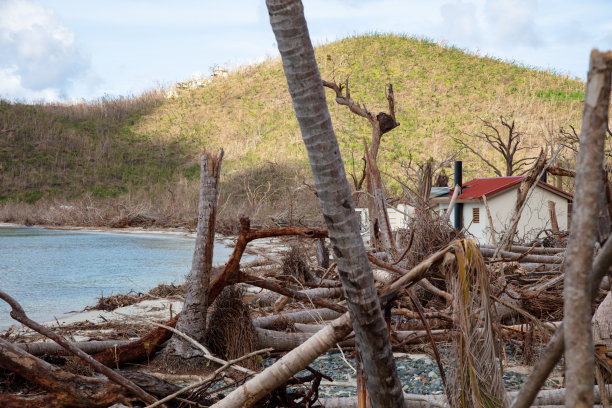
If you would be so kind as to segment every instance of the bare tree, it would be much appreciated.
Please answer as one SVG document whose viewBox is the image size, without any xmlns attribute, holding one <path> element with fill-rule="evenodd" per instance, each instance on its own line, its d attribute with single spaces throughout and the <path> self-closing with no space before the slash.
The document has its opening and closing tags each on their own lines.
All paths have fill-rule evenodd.
<svg viewBox="0 0 612 408">
<path fill-rule="evenodd" d="M 183 309 L 178 320 L 176 329 L 201 343 L 205 340 L 208 292 L 212 262 L 214 243 L 216 212 L 218 195 L 218 185 L 223 154 L 223 150 L 217 155 L 204 151 L 201 158 L 199 209 L 196 239 L 191 271 L 187 278 L 187 287 Z M 202 356 L 202 351 L 196 348 L 182 337 L 174 335 L 171 339 L 169 344 L 164 350 L 164 355 L 173 358 L 177 356 L 186 359 Z M 194 361 L 195 366 L 199 363 Z"/>
<path fill-rule="evenodd" d="M 455 142 L 467 149 L 478 157 L 500 177 L 505 176 L 512 176 L 515 174 L 521 174 L 522 169 L 533 161 L 535 157 L 527 157 L 521 158 L 517 157 L 517 153 L 530 148 L 522 145 L 522 139 L 524 132 L 518 131 L 515 127 L 515 120 L 509 121 L 504 116 L 500 116 L 500 123 L 501 127 L 487 120 L 481 119 L 485 128 L 481 133 L 470 135 L 471 136 L 484 141 L 501 154 L 505 165 L 503 171 L 484 157 L 479 151 L 460 139 L 454 138 Z"/>
<path fill-rule="evenodd" d="M 363 105 L 351 98 L 348 76 L 343 85 L 327 81 L 322 81 L 323 86 L 332 89 L 336 95 L 336 102 L 341 105 L 347 106 L 351 112 L 368 120 L 372 129 L 372 134 L 370 147 L 365 146 L 366 167 L 364 168 L 366 177 L 368 198 L 368 206 L 370 222 L 370 236 L 374 247 L 380 248 L 380 243 L 392 257 L 395 253 L 394 242 L 392 238 L 391 229 L 388 219 L 382 181 L 378 170 L 377 157 L 382 137 L 386 133 L 399 126 L 395 114 L 395 105 L 393 87 L 389 83 L 386 94 L 390 113 L 379 112 L 376 116 Z M 355 186 L 361 186 L 363 178 L 358 182 L 353 170 L 352 176 Z"/>
<path fill-rule="evenodd" d="M 374 407 L 403 407 L 403 395 L 394 362 L 389 339 L 367 254 L 359 232 L 359 222 L 356 215 L 347 178 L 325 99 L 325 95 L 304 16 L 302 3 L 298 0 L 267 0 L 270 21 L 277 41 L 296 115 L 307 150 L 321 207 L 328 229 L 334 255 L 350 313 L 353 327 L 367 377 L 367 387 Z"/>
</svg>

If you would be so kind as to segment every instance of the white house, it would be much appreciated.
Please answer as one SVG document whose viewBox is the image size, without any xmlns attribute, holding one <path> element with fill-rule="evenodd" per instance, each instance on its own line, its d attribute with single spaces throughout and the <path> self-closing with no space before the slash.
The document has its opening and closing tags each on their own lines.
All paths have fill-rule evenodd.
<svg viewBox="0 0 612 408">
<path fill-rule="evenodd" d="M 509 225 L 522 176 L 512 177 L 478 178 L 463 184 L 461 192 L 456 203 L 463 203 L 463 227 L 481 243 L 491 244 L 490 227 L 482 196 L 485 196 L 491 215 L 494 230 L 498 238 L 504 232 Z M 520 219 L 517 230 L 518 237 L 527 241 L 534 239 L 540 231 L 551 228 L 551 223 L 549 209 L 549 201 L 554 202 L 559 229 L 563 231 L 568 229 L 569 205 L 573 199 L 572 195 L 543 181 L 538 181 L 533 193 L 527 202 Z M 433 203 L 438 203 L 439 212 L 447 210 L 453 192 L 452 188 L 447 194 L 432 198 Z"/>
</svg>

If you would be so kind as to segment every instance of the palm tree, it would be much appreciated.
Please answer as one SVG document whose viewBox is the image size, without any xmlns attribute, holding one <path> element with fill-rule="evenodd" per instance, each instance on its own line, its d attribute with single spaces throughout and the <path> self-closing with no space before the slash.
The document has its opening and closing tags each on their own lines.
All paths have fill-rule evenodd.
<svg viewBox="0 0 612 408">
<path fill-rule="evenodd" d="M 328 230 L 349 310 L 354 331 L 361 355 L 368 389 L 372 404 L 376 407 L 402 407 L 403 403 L 401 384 L 397 375 L 385 322 L 381 311 L 372 273 L 365 248 L 359 232 L 359 225 L 338 144 L 332 125 L 319 72 L 300 0 L 266 0 L 270 21 L 276 38 L 296 115 L 307 150 L 321 207 Z"/>
</svg>

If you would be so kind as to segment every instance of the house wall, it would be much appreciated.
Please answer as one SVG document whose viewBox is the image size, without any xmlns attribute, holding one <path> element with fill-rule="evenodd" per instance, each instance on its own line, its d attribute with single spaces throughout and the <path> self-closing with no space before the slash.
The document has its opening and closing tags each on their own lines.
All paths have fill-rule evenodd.
<svg viewBox="0 0 612 408">
<path fill-rule="evenodd" d="M 387 209 L 390 225 L 393 231 L 395 230 L 406 227 L 410 218 L 414 216 L 415 208 L 406 204 L 398 204 L 395 208 L 389 207 Z M 356 208 L 356 211 L 360 219 L 362 232 L 369 228 L 369 217 L 367 208 Z"/>
<path fill-rule="evenodd" d="M 568 230 L 568 200 L 541 187 L 536 187 L 526 205 L 524 209 L 517 227 L 517 234 L 519 239 L 527 241 L 535 239 L 538 233 L 545 229 L 551 229 L 548 205 L 549 200 L 555 202 L 555 207 L 559 229 L 564 230 Z M 498 237 L 509 227 L 510 221 L 514 208 L 518 186 L 487 200 L 492 215 L 495 232 Z M 490 244 L 490 238 L 486 241 Z"/>
<path fill-rule="evenodd" d="M 517 228 L 518 238 L 528 241 L 534 239 L 540 231 L 551 228 L 548 206 L 548 200 L 554 201 L 559 228 L 563 231 L 568 229 L 568 200 L 541 187 L 536 187 L 523 212 Z M 494 230 L 498 239 L 509 226 L 515 204 L 518 186 L 490 198 L 486 198 L 493 221 Z M 463 224 L 471 235 L 481 243 L 492 244 L 489 223 L 485 208 L 482 202 L 464 203 L 463 210 Z M 473 214 L 474 207 L 479 209 L 479 223 L 474 223 Z M 441 203 L 439 207 L 440 215 L 449 205 L 445 203 Z"/>
</svg>

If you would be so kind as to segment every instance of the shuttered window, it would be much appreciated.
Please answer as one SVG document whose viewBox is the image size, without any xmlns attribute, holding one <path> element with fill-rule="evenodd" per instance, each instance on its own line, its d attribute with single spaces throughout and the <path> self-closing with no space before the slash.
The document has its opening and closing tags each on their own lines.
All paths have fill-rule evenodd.
<svg viewBox="0 0 612 408">
<path fill-rule="evenodd" d="M 478 223 L 480 222 L 479 218 L 479 208 L 473 208 L 472 211 L 472 222 L 474 223 Z"/>
</svg>

